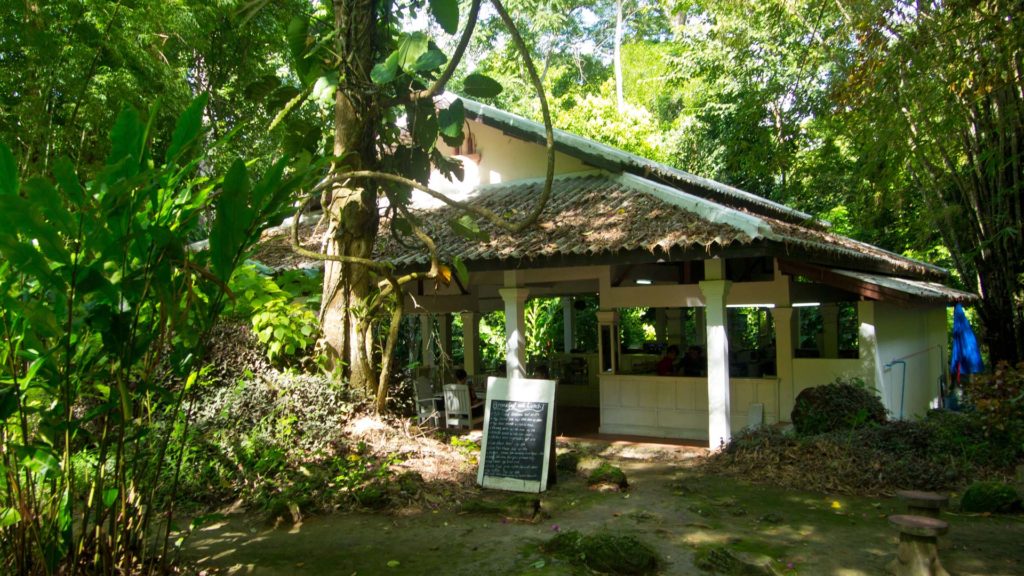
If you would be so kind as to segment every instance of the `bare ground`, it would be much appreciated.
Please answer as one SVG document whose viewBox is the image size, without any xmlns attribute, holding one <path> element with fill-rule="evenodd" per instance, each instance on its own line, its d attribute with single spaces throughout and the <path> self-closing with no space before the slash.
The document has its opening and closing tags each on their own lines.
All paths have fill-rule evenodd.
<svg viewBox="0 0 1024 576">
<path fill-rule="evenodd" d="M 400 574 L 447 575 L 590 574 L 584 567 L 542 553 L 540 545 L 561 531 L 578 530 L 586 534 L 603 531 L 634 536 L 656 550 L 662 559 L 659 575 L 701 574 L 693 564 L 696 549 L 714 544 L 753 557 L 770 558 L 776 573 L 841 576 L 880 575 L 896 550 L 897 534 L 887 523 L 886 515 L 904 512 L 900 503 L 888 498 L 863 498 L 788 491 L 706 473 L 700 466 L 703 451 L 682 446 L 560 439 L 559 452 L 571 449 L 584 453 L 580 474 L 560 476 L 558 484 L 540 496 L 541 514 L 534 514 L 534 497 L 476 488 L 473 454 L 407 428 L 402 435 L 376 421 L 356 421 L 349 432 L 381 450 L 405 454 L 401 468 L 418 472 L 425 479 L 423 494 L 413 502 L 382 512 L 338 512 L 270 526 L 264 516 L 235 507 L 222 520 L 199 529 L 185 540 L 182 558 L 197 572 L 225 574 L 334 574 L 349 575 Z M 1024 521 L 1021 517 L 945 514 L 951 530 L 940 546 L 941 561 L 952 574 L 986 576 L 1023 574 L 1024 570 Z M 583 473 L 603 461 L 613 462 L 627 473 L 631 486 L 625 494 L 588 490 Z"/>
</svg>

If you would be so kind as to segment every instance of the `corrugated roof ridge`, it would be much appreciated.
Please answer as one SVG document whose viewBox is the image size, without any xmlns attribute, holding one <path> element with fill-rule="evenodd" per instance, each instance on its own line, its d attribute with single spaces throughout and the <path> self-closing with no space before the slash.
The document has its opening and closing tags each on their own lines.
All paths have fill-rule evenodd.
<svg viewBox="0 0 1024 576">
<path fill-rule="evenodd" d="M 796 224 L 828 228 L 828 223 L 816 219 L 810 215 L 743 190 L 672 167 L 572 133 L 554 128 L 556 147 L 563 152 L 593 163 L 602 168 L 607 168 L 610 161 L 619 163 L 615 168 L 649 179 L 652 173 L 693 186 L 720 197 L 727 202 L 734 201 L 749 209 L 770 211 L 768 215 Z M 511 130 L 520 132 L 542 142 L 547 138 L 542 124 L 518 115 L 463 97 L 459 96 L 470 116 L 484 118 Z M 449 103 L 454 96 L 446 94 L 439 102 Z"/>
</svg>

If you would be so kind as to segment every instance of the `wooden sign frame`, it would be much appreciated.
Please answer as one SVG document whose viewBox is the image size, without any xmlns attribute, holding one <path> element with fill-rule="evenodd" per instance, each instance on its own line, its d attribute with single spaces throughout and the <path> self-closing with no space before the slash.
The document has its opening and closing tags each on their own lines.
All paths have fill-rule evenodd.
<svg viewBox="0 0 1024 576">
<path fill-rule="evenodd" d="M 488 377 L 487 387 L 483 439 L 481 445 L 477 481 L 482 487 L 513 491 L 538 493 L 546 490 L 552 446 L 552 430 L 554 417 L 556 381 L 536 379 L 512 379 Z M 522 414 L 528 419 L 532 419 L 531 425 L 536 425 L 540 412 L 544 413 L 544 436 L 541 440 L 543 447 L 540 477 L 527 479 L 494 474 L 494 459 L 488 460 L 489 449 L 496 458 L 498 448 L 496 442 L 489 442 L 492 438 L 492 405 L 496 416 L 506 409 Z M 513 427 L 512 434 L 527 434 L 534 442 L 519 442 L 518 445 L 533 446 L 534 450 L 530 455 L 532 461 L 540 456 L 535 432 L 519 427 Z M 497 427 L 507 423 L 505 419 L 501 422 L 495 421 Z"/>
</svg>

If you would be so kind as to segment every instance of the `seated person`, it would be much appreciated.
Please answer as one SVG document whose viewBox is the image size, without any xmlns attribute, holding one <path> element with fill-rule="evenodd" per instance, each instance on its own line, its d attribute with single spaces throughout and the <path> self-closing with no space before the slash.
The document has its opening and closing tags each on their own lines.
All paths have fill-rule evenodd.
<svg viewBox="0 0 1024 576">
<path fill-rule="evenodd" d="M 675 363 L 679 353 L 679 349 L 677 345 L 671 345 L 666 349 L 665 356 L 657 363 L 656 370 L 657 374 L 661 376 L 672 376 L 675 372 Z"/>
<path fill-rule="evenodd" d="M 682 362 L 683 374 L 686 376 L 702 376 L 706 374 L 707 360 L 704 358 L 702 349 L 698 346 L 694 345 L 689 347 L 686 354 Z"/>
<path fill-rule="evenodd" d="M 484 401 L 478 398 L 475 388 L 469 383 L 467 372 L 461 368 L 455 370 L 454 374 L 457 384 L 467 386 L 469 392 L 471 405 L 472 415 L 474 417 L 482 416 L 484 412 Z"/>
</svg>

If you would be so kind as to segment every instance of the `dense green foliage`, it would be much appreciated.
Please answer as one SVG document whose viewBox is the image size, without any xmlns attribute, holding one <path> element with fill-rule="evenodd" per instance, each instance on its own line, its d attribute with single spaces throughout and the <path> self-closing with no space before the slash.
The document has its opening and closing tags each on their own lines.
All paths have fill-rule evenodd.
<svg viewBox="0 0 1024 576">
<path fill-rule="evenodd" d="M 224 306 L 226 283 L 257 239 L 265 222 L 278 217 L 301 177 L 284 175 L 286 162 L 278 162 L 255 182 L 244 162 L 236 160 L 224 177 L 210 178 L 197 174 L 207 152 L 201 119 L 207 100 L 199 97 L 181 115 L 162 154 L 154 153 L 152 125 L 130 108 L 119 116 L 111 132 L 109 154 L 100 169 L 79 173 L 66 157 L 54 162 L 52 172 L 22 178 L 10 149 L 0 143 L 0 349 L 0 413 L 3 448 L 0 557 L 20 574 L 70 572 L 86 567 L 103 572 L 129 572 L 159 556 L 156 515 L 170 512 L 180 471 L 182 438 L 187 432 L 198 386 L 205 382 L 200 343 Z M 188 239 L 205 213 L 213 213 L 209 251 L 191 252 Z"/>
<path fill-rule="evenodd" d="M 249 319 L 254 333 L 261 344 L 265 347 L 267 356 L 270 362 L 278 364 L 309 352 L 316 339 L 319 328 L 316 314 L 308 306 L 305 300 L 300 302 L 292 292 L 281 287 L 276 280 L 252 263 L 238 267 L 228 286 L 234 291 L 236 298 L 229 312 Z M 289 288 L 301 290 L 302 270 L 290 274 L 285 280 Z"/>
<path fill-rule="evenodd" d="M 1016 490 L 1010 485 L 998 482 L 987 481 L 973 483 L 965 490 L 961 498 L 960 505 L 961 510 L 965 512 L 984 513 L 1003 513 L 1013 511 L 1020 506 L 1021 499 Z"/>
<path fill-rule="evenodd" d="M 1011 443 L 1006 434 L 994 434 L 987 430 L 985 421 L 976 414 L 933 411 L 920 421 L 892 421 L 878 425 L 807 436 L 786 433 L 768 428 L 745 431 L 736 435 L 723 451 L 709 461 L 710 470 L 741 475 L 792 489 L 864 494 L 890 494 L 896 489 L 959 490 L 976 480 L 1009 476 L 1024 454 L 1024 449 Z"/>
<path fill-rule="evenodd" d="M 1012 368 L 1008 363 L 1002 362 L 997 364 L 993 373 L 975 375 L 969 378 L 964 385 L 967 403 L 975 411 L 987 430 L 995 437 L 1006 437 L 1011 444 L 1024 452 L 1024 363 L 1019 363 Z"/>
<path fill-rule="evenodd" d="M 796 397 L 791 417 L 794 428 L 798 434 L 811 435 L 854 429 L 870 425 L 884 423 L 886 419 L 886 411 L 879 397 L 861 383 L 839 381 L 830 384 L 805 388 Z"/>
</svg>

